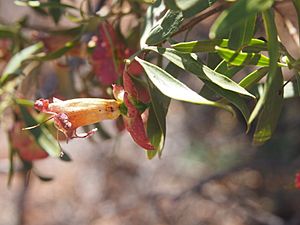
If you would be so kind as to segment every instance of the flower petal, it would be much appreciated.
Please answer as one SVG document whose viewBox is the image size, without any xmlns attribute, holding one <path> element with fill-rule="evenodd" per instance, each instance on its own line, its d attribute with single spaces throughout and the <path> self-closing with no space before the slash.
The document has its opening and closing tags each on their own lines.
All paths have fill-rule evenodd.
<svg viewBox="0 0 300 225">
<path fill-rule="evenodd" d="M 119 101 L 123 102 L 124 95 L 124 91 L 123 87 L 119 85 L 114 84 L 112 85 L 113 89 L 113 93 L 114 97 L 117 101 Z"/>
</svg>

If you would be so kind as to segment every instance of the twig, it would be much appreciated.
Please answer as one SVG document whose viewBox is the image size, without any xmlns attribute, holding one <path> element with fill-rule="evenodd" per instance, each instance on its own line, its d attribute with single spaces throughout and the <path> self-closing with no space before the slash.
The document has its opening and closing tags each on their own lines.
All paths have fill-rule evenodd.
<svg viewBox="0 0 300 225">
<path fill-rule="evenodd" d="M 186 30 L 192 29 L 196 24 L 209 17 L 221 11 L 226 8 L 225 4 L 222 4 L 202 14 L 201 14 L 193 19 L 192 19 L 187 23 L 182 26 L 179 30 L 172 35 L 173 36 L 174 36 Z"/>
</svg>

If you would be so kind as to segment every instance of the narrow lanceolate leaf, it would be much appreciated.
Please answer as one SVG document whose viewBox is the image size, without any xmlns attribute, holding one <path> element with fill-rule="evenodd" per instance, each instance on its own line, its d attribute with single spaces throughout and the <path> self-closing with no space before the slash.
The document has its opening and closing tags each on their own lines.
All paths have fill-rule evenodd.
<svg viewBox="0 0 300 225">
<path fill-rule="evenodd" d="M 183 21 L 183 16 L 181 11 L 177 11 L 169 10 L 163 18 L 157 22 L 157 24 L 152 28 L 146 41 L 146 44 L 150 45 L 154 45 L 158 44 L 162 42 L 168 38 L 174 33 L 177 31 L 180 25 Z"/>
<path fill-rule="evenodd" d="M 240 95 L 245 95 L 250 97 L 254 97 L 254 96 L 227 77 L 214 71 L 211 69 L 201 64 L 193 58 L 191 54 L 186 54 L 175 51 L 172 49 L 152 48 L 149 47 L 148 49 L 155 51 L 161 54 L 177 66 L 194 74 L 202 80 L 207 86 L 210 89 L 219 95 L 225 98 L 230 102 L 236 106 L 241 112 L 246 120 L 247 121 L 249 117 L 250 112 L 245 99 Z"/>
<path fill-rule="evenodd" d="M 293 3 L 296 10 L 297 16 L 298 26 L 298 30 L 300 27 L 300 1 L 298 0 L 293 0 Z M 300 72 L 297 72 L 296 76 L 298 88 L 298 92 L 300 96 Z M 300 44 L 300 39 L 298 41 Z M 299 38 L 300 38 L 300 37 L 298 34 Z"/>
<path fill-rule="evenodd" d="M 13 56 L 8 63 L 3 72 L 0 79 L 0 85 L 12 74 L 13 74 L 17 73 L 21 66 L 23 62 L 31 57 L 35 53 L 39 50 L 42 49 L 43 45 L 40 41 L 39 43 L 32 45 L 26 48 L 25 48 Z"/>
<path fill-rule="evenodd" d="M 266 10 L 271 7 L 274 1 L 275 0 L 239 0 L 231 7 L 223 12 L 217 19 L 212 26 L 209 35 L 212 39 L 221 37 L 223 35 L 229 30 L 233 29 L 241 24 L 249 18 L 254 16 L 258 13 L 263 11 Z"/>
<path fill-rule="evenodd" d="M 256 14 L 252 16 L 251 16 L 248 18 L 238 26 L 231 30 L 228 47 L 231 49 L 238 50 L 240 50 L 250 42 L 254 34 L 256 21 Z"/>
<path fill-rule="evenodd" d="M 58 142 L 52 135 L 44 125 L 40 125 L 42 126 L 38 127 L 29 130 L 34 137 L 38 145 L 47 152 L 50 156 L 55 157 L 60 157 L 61 151 Z M 19 105 L 24 121 L 26 126 L 29 127 L 38 123 L 30 114 L 24 106 Z M 26 132 L 24 131 L 19 131 L 22 132 Z"/>
<path fill-rule="evenodd" d="M 148 77 L 151 81 L 158 89 L 161 92 L 165 95 L 173 99 L 198 104 L 208 105 L 217 107 L 222 108 L 228 111 L 233 112 L 230 106 L 215 102 L 209 100 L 204 98 L 175 78 L 170 74 L 159 67 L 155 65 L 136 57 L 136 61 L 140 63 L 140 64 L 144 69 Z"/>
<path fill-rule="evenodd" d="M 267 99 L 264 105 L 258 118 L 258 122 L 256 128 L 253 139 L 254 144 L 261 144 L 265 142 L 270 139 L 275 129 L 281 112 L 283 101 L 283 78 L 282 73 L 280 68 L 278 68 L 273 80 L 272 81 L 270 88 L 267 94 Z"/>
<path fill-rule="evenodd" d="M 59 6 L 61 2 L 60 0 L 48 0 L 48 4 L 49 3 L 57 4 L 57 7 L 53 7 L 49 8 L 49 12 L 53 20 L 56 24 L 58 23 L 63 13 L 63 8 Z"/>
<path fill-rule="evenodd" d="M 224 60 L 223 60 L 215 67 L 214 71 L 215 71 L 226 76 L 227 77 L 231 78 L 237 73 L 245 67 L 241 66 L 232 66 L 228 65 L 228 63 Z"/>
<path fill-rule="evenodd" d="M 216 51 L 215 47 L 217 46 L 225 48 L 228 48 L 228 43 L 229 43 L 228 39 L 216 39 L 212 40 L 203 40 L 187 42 L 183 42 L 172 45 L 173 48 L 178 51 L 187 53 L 208 52 L 214 52 Z M 254 52 L 267 50 L 267 43 L 259 39 L 251 39 L 249 43 L 243 48 L 245 51 Z"/>
<path fill-rule="evenodd" d="M 231 65 L 238 66 L 251 65 L 262 66 L 269 66 L 270 60 L 269 58 L 261 54 L 257 53 L 252 53 L 238 52 L 225 48 L 223 48 L 216 46 L 216 49 L 220 57 L 221 57 L 227 62 Z M 278 66 L 287 67 L 287 65 L 282 63 L 278 63 Z"/>
<path fill-rule="evenodd" d="M 79 10 L 77 8 L 71 5 L 67 4 L 59 3 L 61 2 L 56 0 L 52 1 L 44 2 L 45 3 L 38 1 L 34 0 L 28 1 L 23 1 L 18 0 L 14 1 L 14 3 L 19 6 L 25 6 L 35 8 L 67 8 L 75 10 Z"/>
<path fill-rule="evenodd" d="M 242 69 L 244 68 L 242 67 L 234 66 L 228 66 L 228 63 L 224 60 L 222 60 L 216 67 L 215 65 L 214 71 L 223 75 L 229 78 L 231 78 L 238 72 Z M 212 99 L 216 97 L 216 92 L 214 92 L 206 86 L 205 84 L 201 90 L 200 94 L 205 97 L 209 99 Z M 209 66 L 209 62 L 208 60 L 208 64 Z M 209 61 L 209 56 L 208 59 Z"/>
<path fill-rule="evenodd" d="M 10 143 L 11 143 L 11 139 L 9 142 L 9 167 L 8 176 L 7 185 L 10 186 L 11 184 L 14 173 L 14 156 L 16 152 L 14 148 L 12 147 Z"/>
<path fill-rule="evenodd" d="M 269 69 L 268 67 L 263 67 L 261 68 L 256 70 L 249 74 L 239 82 L 239 85 L 247 89 L 248 90 L 255 84 L 260 80 L 268 73 Z"/>
<path fill-rule="evenodd" d="M 191 17 L 209 7 L 214 3 L 217 1 L 215 0 L 165 0 L 165 3 L 167 7 L 174 10 L 178 10 L 183 11 L 183 14 L 185 18 Z"/>
<path fill-rule="evenodd" d="M 143 31 L 140 40 L 140 47 L 141 49 L 145 47 L 146 45 L 146 41 L 148 37 L 150 32 L 155 25 L 156 23 L 157 25 L 158 19 L 159 17 L 165 8 L 165 7 L 162 0 L 156 0 L 154 4 L 147 7 L 146 15 L 144 17 L 144 22 Z"/>
<path fill-rule="evenodd" d="M 77 43 L 78 45 L 78 41 L 76 40 L 72 41 L 70 41 L 65 44 L 65 46 L 53 52 L 51 52 L 45 55 L 39 56 L 34 57 L 34 59 L 40 61 L 44 61 L 53 60 L 58 58 L 62 56 L 76 46 Z"/>
<path fill-rule="evenodd" d="M 15 37 L 16 33 L 18 32 L 18 28 L 15 26 L 7 26 L 0 24 L 0 38 L 11 38 L 11 39 Z"/>
<path fill-rule="evenodd" d="M 173 49 L 167 48 L 149 47 L 146 49 L 154 51 L 162 55 L 179 67 L 188 71 L 196 75 L 204 81 L 208 80 L 220 87 L 227 90 L 243 95 L 250 97 L 255 98 L 253 95 L 229 78 L 223 75 L 218 73 L 197 61 L 193 55 L 179 52 Z"/>
<path fill-rule="evenodd" d="M 270 10 L 268 10 L 263 13 L 264 24 L 267 35 L 268 41 L 268 45 L 270 60 L 270 64 L 269 71 L 262 96 L 261 96 L 249 118 L 248 122 L 249 126 L 259 113 L 262 110 L 254 137 L 254 141 L 262 143 L 267 140 L 268 140 L 272 133 L 277 121 L 281 107 L 280 107 L 280 99 L 282 98 L 282 74 L 280 69 L 279 71 L 277 62 L 279 57 L 279 43 L 277 37 L 277 32 L 273 12 Z M 274 118 L 264 121 L 267 116 Z M 274 102 L 275 100 L 278 101 L 278 108 Z M 271 110 L 277 110 L 272 112 Z M 274 116 L 270 115 L 274 113 Z"/>
<path fill-rule="evenodd" d="M 149 81 L 149 85 L 151 97 L 151 104 L 149 110 L 149 115 L 147 123 L 147 133 L 151 143 L 155 148 L 155 151 L 146 151 L 149 159 L 153 158 L 157 152 L 160 157 L 164 146 L 165 142 L 166 134 L 166 117 L 168 110 L 168 109 L 170 102 L 170 98 L 164 95 Z"/>
<path fill-rule="evenodd" d="M 149 115 L 147 123 L 147 133 L 150 140 L 151 144 L 155 147 L 156 151 L 148 151 L 147 154 L 148 158 L 151 159 L 158 153 L 158 156 L 161 157 L 165 142 L 166 136 L 166 117 L 171 99 L 163 94 L 154 86 L 152 82 L 148 78 L 148 83 L 149 91 L 151 98 L 151 104 L 149 110 Z M 165 70 L 170 73 L 174 73 L 177 68 L 174 64 L 169 63 Z"/>
</svg>

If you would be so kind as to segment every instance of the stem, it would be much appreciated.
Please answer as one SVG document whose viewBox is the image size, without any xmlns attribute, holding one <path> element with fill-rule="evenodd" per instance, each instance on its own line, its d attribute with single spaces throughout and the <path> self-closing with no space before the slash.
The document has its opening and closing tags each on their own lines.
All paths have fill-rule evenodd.
<svg viewBox="0 0 300 225">
<path fill-rule="evenodd" d="M 134 61 L 135 57 L 142 53 L 142 52 L 146 50 L 147 49 L 143 49 L 139 50 L 128 58 L 129 59 L 125 59 L 125 64 L 128 65 L 133 62 L 131 61 Z"/>
<path fill-rule="evenodd" d="M 195 25 L 205 19 L 206 19 L 211 16 L 217 13 L 218 13 L 224 9 L 227 8 L 224 3 L 206 12 L 201 14 L 195 18 L 191 20 L 187 23 L 182 26 L 179 30 L 172 35 L 173 36 L 174 36 L 186 30 L 192 29 Z"/>
</svg>

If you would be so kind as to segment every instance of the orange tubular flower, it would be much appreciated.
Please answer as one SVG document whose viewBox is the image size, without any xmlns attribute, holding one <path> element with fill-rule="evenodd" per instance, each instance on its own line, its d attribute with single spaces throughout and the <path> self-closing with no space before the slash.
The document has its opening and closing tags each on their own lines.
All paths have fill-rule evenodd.
<svg viewBox="0 0 300 225">
<path fill-rule="evenodd" d="M 76 134 L 76 129 L 80 127 L 92 124 L 108 119 L 115 119 L 119 117 L 120 113 L 119 107 L 121 102 L 111 99 L 87 98 L 80 98 L 63 101 L 58 99 L 54 98 L 53 103 L 49 103 L 49 100 L 44 99 L 40 99 L 35 102 L 35 108 L 40 111 L 53 115 L 52 117 L 49 117 L 54 119 L 54 123 L 57 129 L 64 133 L 67 139 L 78 138 L 83 138 L 88 137 L 95 133 L 98 129 L 94 129 L 86 133 L 80 134 Z"/>
<path fill-rule="evenodd" d="M 146 106 L 150 99 L 147 89 L 134 84 L 126 70 L 123 71 L 123 79 L 124 87 L 117 85 L 113 85 L 113 93 L 116 100 L 110 99 L 88 98 L 80 98 L 63 101 L 55 98 L 53 99 L 53 103 L 49 103 L 49 100 L 43 99 L 36 100 L 34 107 L 38 110 L 52 115 L 55 125 L 57 129 L 64 133 L 67 139 L 76 138 L 85 138 L 95 133 L 96 129 L 94 129 L 86 133 L 80 134 L 75 133 L 77 128 L 102 121 L 108 119 L 117 119 L 122 114 L 125 127 L 133 139 L 138 145 L 147 150 L 154 150 L 154 146 L 151 144 L 146 132 L 144 120 L 145 120 L 144 112 L 139 110 L 140 107 L 135 107 L 138 105 L 142 105 Z"/>
</svg>

